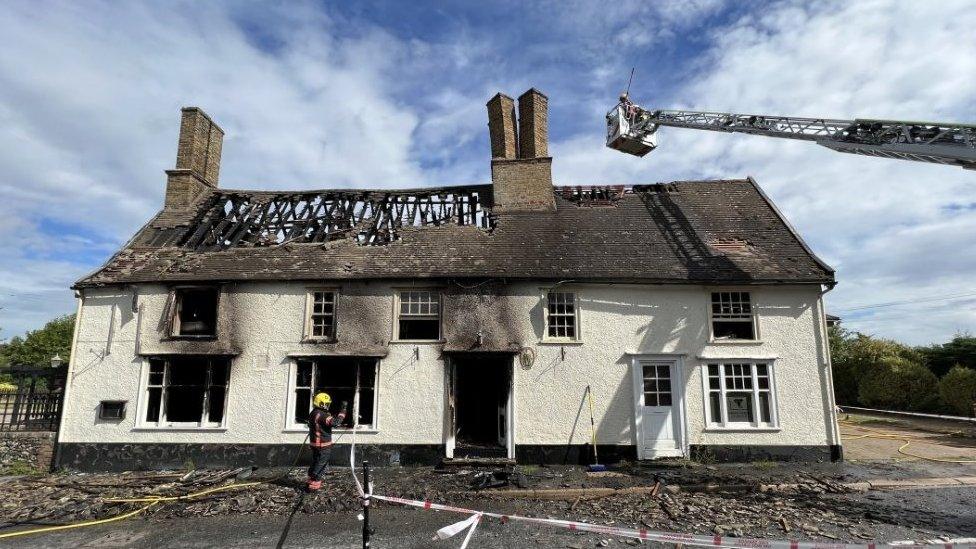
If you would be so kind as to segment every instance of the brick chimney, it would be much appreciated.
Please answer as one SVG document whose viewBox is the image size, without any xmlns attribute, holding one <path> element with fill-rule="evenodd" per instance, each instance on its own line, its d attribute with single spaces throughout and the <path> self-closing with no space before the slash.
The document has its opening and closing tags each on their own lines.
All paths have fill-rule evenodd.
<svg viewBox="0 0 976 549">
<path fill-rule="evenodd" d="M 194 203 L 199 196 L 217 187 L 223 137 L 224 133 L 201 108 L 185 106 L 182 110 L 182 115 L 178 145 L 176 168 L 167 171 L 167 184 L 165 202 L 165 208 L 185 208 Z"/>
<path fill-rule="evenodd" d="M 517 137 L 515 103 L 511 97 L 498 93 L 488 101 L 487 106 L 489 118 L 489 130 L 492 154 L 492 158 L 500 158 L 513 159 L 517 157 L 518 148 Z"/>
<path fill-rule="evenodd" d="M 533 87 L 518 98 L 519 120 L 519 133 L 522 138 L 519 142 L 519 158 L 531 158 L 548 157 L 548 98 Z"/>
<path fill-rule="evenodd" d="M 551 159 L 548 155 L 548 144 L 547 97 L 533 87 L 519 97 L 518 108 L 517 133 L 513 99 L 499 93 L 488 102 L 489 128 L 492 152 L 491 164 L 494 208 L 497 213 L 555 211 L 555 203 L 551 172 Z"/>
</svg>

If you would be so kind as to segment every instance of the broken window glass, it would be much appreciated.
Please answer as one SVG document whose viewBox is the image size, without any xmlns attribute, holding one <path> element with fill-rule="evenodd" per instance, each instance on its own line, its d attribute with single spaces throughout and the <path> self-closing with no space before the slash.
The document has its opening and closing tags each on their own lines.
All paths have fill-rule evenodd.
<svg viewBox="0 0 976 549">
<path fill-rule="evenodd" d="M 576 295 L 571 292 L 547 292 L 547 336 L 551 339 L 565 339 L 574 340 L 578 339 Z"/>
<path fill-rule="evenodd" d="M 179 356 L 175 357 L 150 359 L 147 393 L 146 423 L 209 426 L 218 426 L 223 423 L 230 366 L 229 359 L 222 357 Z"/>
<path fill-rule="evenodd" d="M 707 364 L 708 404 L 709 423 L 723 426 L 729 424 L 748 424 L 755 427 L 769 427 L 774 425 L 773 385 L 771 372 L 772 365 L 764 363 Z"/>
<path fill-rule="evenodd" d="M 343 401 L 348 404 L 348 415 L 342 426 L 352 427 L 354 420 L 353 413 L 358 410 L 358 425 L 373 425 L 375 383 L 377 360 L 372 358 L 328 357 L 321 357 L 312 359 L 299 360 L 296 366 L 294 422 L 298 424 L 306 423 L 311 410 L 314 393 L 327 392 L 333 400 L 329 410 L 333 413 L 339 413 Z"/>
<path fill-rule="evenodd" d="M 440 339 L 440 296 L 439 292 L 420 290 L 400 291 L 399 300 L 398 331 L 398 340 L 431 340 L 435 341 Z"/>
<path fill-rule="evenodd" d="M 755 325 L 750 293 L 735 291 L 711 292 L 711 318 L 713 339 L 720 340 L 755 340 Z"/>
<path fill-rule="evenodd" d="M 218 292 L 217 288 L 202 287 L 204 288 L 179 288 L 174 291 L 174 297 L 175 309 L 171 320 L 172 330 L 171 334 L 175 336 L 194 337 L 212 337 L 216 335 Z"/>
</svg>

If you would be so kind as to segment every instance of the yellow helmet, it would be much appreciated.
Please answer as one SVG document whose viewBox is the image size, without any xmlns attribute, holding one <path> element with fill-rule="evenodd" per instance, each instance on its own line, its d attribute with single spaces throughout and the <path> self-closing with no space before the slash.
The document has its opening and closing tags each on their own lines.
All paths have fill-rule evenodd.
<svg viewBox="0 0 976 549">
<path fill-rule="evenodd" d="M 330 405 L 332 400 L 330 395 L 324 392 L 320 392 L 315 395 L 313 399 L 313 406 L 321 408 L 326 408 Z"/>
</svg>

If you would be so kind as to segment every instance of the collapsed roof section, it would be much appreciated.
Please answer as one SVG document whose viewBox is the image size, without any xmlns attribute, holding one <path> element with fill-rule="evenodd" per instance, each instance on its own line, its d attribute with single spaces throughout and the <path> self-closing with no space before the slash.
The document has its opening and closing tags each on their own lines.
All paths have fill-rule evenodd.
<svg viewBox="0 0 976 549">
<path fill-rule="evenodd" d="M 349 191 L 343 190 L 285 193 L 226 191 L 214 193 L 191 223 L 193 230 L 187 232 L 179 243 L 181 247 L 197 251 L 213 251 L 236 247 L 254 247 L 282 245 L 288 243 L 324 243 L 351 238 L 361 245 L 383 245 L 398 240 L 402 228 L 448 225 L 473 226 L 488 230 L 494 222 L 486 213 L 485 202 L 490 200 L 490 188 L 472 187 L 457 187 L 440 189 L 389 191 Z"/>
</svg>

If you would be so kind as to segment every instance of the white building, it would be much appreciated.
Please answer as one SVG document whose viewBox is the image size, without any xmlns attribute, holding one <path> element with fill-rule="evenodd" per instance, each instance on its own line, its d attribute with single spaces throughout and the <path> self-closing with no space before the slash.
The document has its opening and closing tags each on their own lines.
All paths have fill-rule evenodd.
<svg viewBox="0 0 976 549">
<path fill-rule="evenodd" d="M 817 258 L 751 179 L 624 186 L 553 187 L 547 150 L 547 98 L 531 89 L 516 103 L 501 93 L 488 102 L 493 184 L 410 190 L 229 191 L 216 188 L 223 132 L 199 109 L 184 109 L 176 168 L 169 171 L 165 207 L 103 267 L 78 282 L 79 308 L 58 449 L 60 466 L 90 470 L 291 463 L 304 439 L 311 395 L 320 388 L 351 404 L 361 451 L 376 463 L 428 463 L 459 456 L 509 457 L 521 462 L 583 463 L 589 459 L 590 426 L 587 387 L 591 390 L 601 460 L 707 455 L 719 459 L 840 459 L 840 441 L 835 420 L 822 294 L 834 285 L 833 271 Z M 349 444 L 349 428 L 339 430 L 338 447 Z"/>
</svg>

